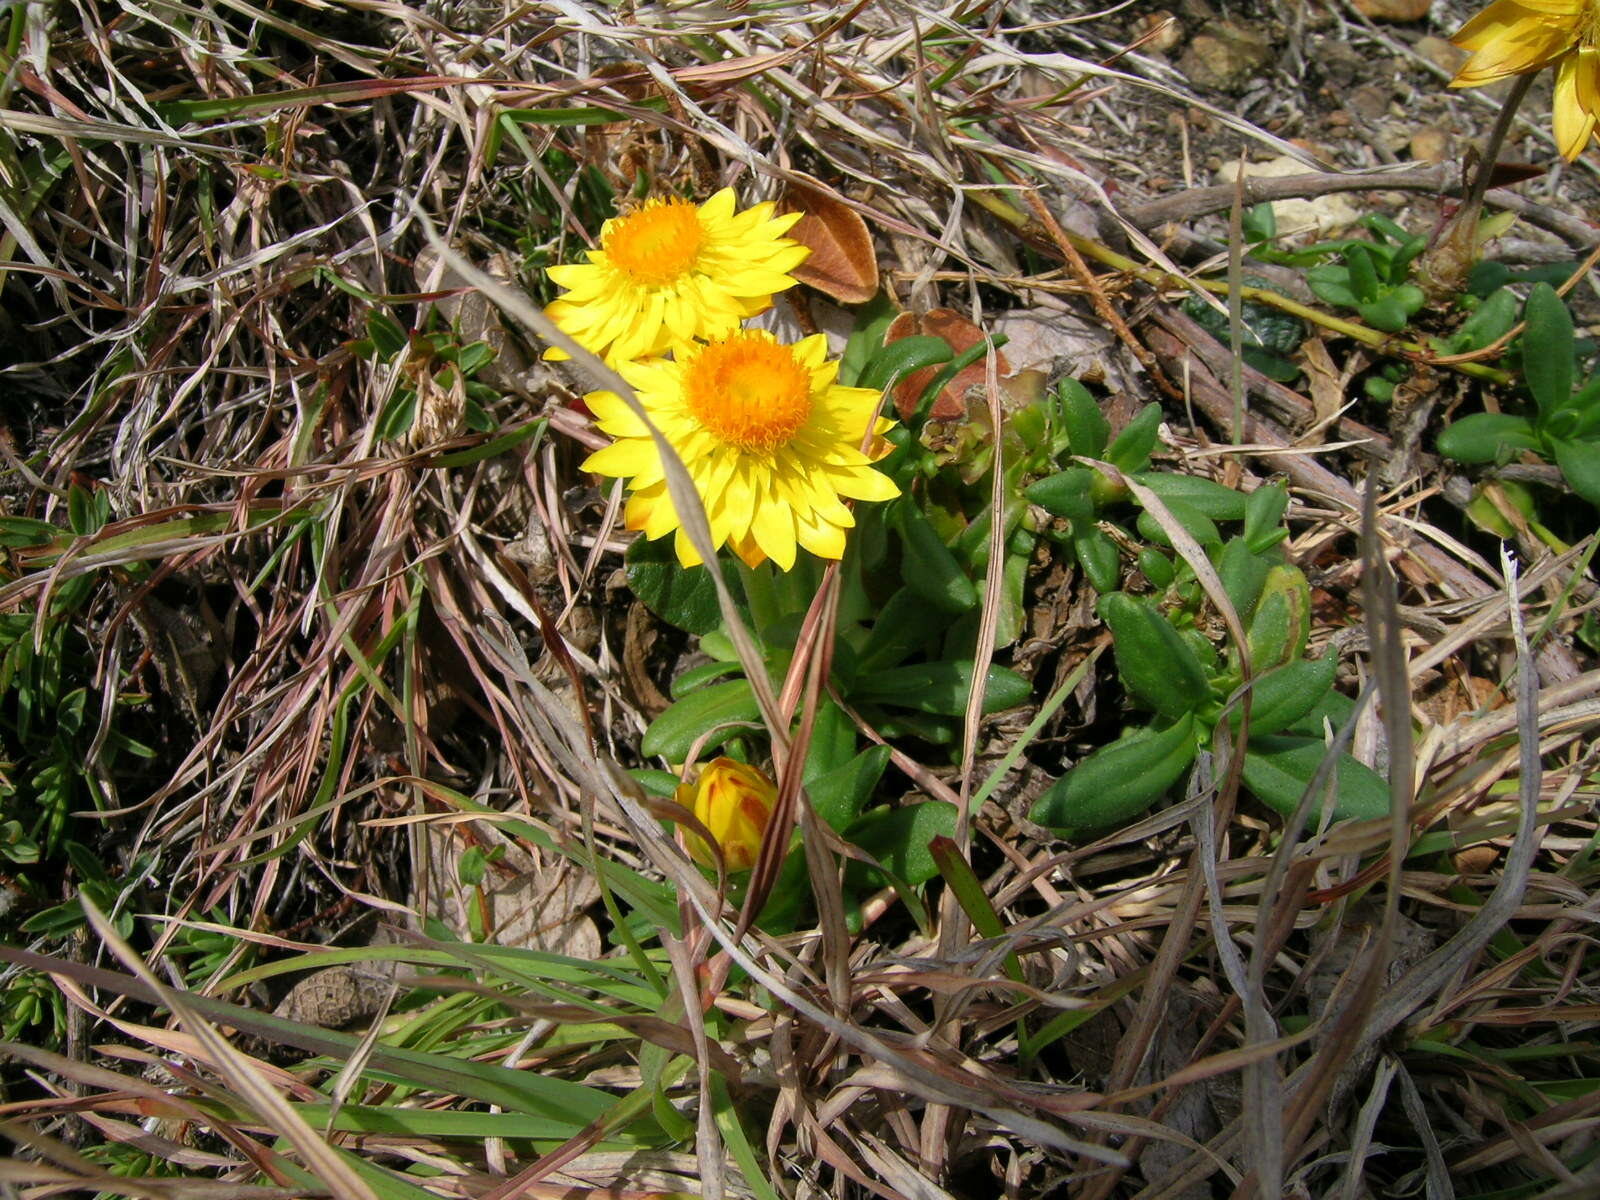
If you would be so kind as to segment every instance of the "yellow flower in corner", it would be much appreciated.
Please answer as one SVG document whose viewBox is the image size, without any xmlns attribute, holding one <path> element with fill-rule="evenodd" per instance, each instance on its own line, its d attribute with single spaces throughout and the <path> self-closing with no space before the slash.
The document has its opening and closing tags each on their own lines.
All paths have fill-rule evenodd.
<svg viewBox="0 0 1600 1200">
<path fill-rule="evenodd" d="M 1594 133 L 1600 114 L 1600 0 L 1498 0 L 1469 22 L 1450 40 L 1473 53 L 1451 81 L 1453 87 L 1479 86 L 1555 64 L 1556 68 L 1553 107 L 1553 131 L 1560 153 L 1570 161 L 1578 157 Z"/>
<path fill-rule="evenodd" d="M 769 306 L 773 294 L 795 285 L 790 272 L 807 258 L 810 249 L 783 235 L 802 217 L 799 212 L 773 216 L 774 205 L 768 201 L 736 214 L 733 189 L 723 189 L 699 206 L 679 198 L 658 198 L 604 223 L 598 249 L 587 252 L 588 263 L 551 267 L 547 275 L 566 292 L 547 307 L 546 314 L 569 336 L 613 365 L 726 334 Z"/>
<path fill-rule="evenodd" d="M 683 460 L 706 509 L 714 547 L 728 546 L 751 567 L 769 558 L 785 571 L 793 567 L 799 546 L 823 558 L 841 558 L 854 519 L 842 498 L 876 501 L 898 496 L 898 487 L 871 465 L 891 448 L 880 438 L 894 423 L 875 414 L 881 397 L 876 390 L 836 385 L 838 363 L 826 360 L 826 338 L 820 334 L 786 346 L 765 330 L 738 331 L 686 351 L 675 361 L 660 359 L 624 363 L 618 367 L 650 417 Z M 600 391 L 584 397 L 600 429 L 617 440 L 586 459 L 583 469 L 631 481 L 624 523 L 654 539 L 676 530 L 675 549 L 684 567 L 700 563 L 668 493 L 661 459 L 645 426 L 616 394 Z M 869 426 L 874 437 L 868 454 L 860 449 Z"/>
<path fill-rule="evenodd" d="M 778 794 L 774 785 L 760 770 L 721 756 L 703 768 L 695 784 L 681 783 L 675 793 L 676 803 L 692 812 L 715 838 L 721 848 L 727 871 L 749 870 L 755 863 Z M 696 862 L 714 869 L 717 857 L 699 836 L 685 830 L 685 845 Z"/>
</svg>

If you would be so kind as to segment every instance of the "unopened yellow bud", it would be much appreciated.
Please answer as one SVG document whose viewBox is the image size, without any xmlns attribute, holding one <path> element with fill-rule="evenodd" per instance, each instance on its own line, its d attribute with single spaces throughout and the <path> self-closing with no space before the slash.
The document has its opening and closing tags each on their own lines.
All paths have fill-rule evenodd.
<svg viewBox="0 0 1600 1200">
<path fill-rule="evenodd" d="M 695 783 L 681 783 L 674 794 L 678 804 L 692 812 L 720 844 L 728 871 L 749 870 L 755 863 L 778 794 L 775 785 L 759 770 L 726 757 L 719 757 L 704 767 Z M 685 829 L 685 845 L 693 858 L 706 867 L 716 867 L 716 856 L 701 837 Z"/>
</svg>

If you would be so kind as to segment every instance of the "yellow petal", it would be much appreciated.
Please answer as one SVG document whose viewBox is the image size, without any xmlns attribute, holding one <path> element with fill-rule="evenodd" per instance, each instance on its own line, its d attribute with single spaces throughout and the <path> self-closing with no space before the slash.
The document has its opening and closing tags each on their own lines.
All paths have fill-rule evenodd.
<svg viewBox="0 0 1600 1200">
<path fill-rule="evenodd" d="M 847 542 L 845 530 L 825 521 L 800 519 L 797 534 L 800 545 L 818 557 L 830 559 L 839 559 L 843 557 Z"/>
</svg>

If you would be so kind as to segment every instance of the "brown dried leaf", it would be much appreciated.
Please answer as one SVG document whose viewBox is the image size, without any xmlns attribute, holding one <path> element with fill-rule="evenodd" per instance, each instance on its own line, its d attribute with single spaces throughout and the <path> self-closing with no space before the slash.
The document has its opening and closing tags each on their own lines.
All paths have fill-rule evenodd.
<svg viewBox="0 0 1600 1200">
<path fill-rule="evenodd" d="M 885 332 L 885 344 L 916 335 L 939 337 L 947 342 L 957 356 L 983 341 L 984 332 L 967 318 L 948 308 L 934 308 L 923 314 L 903 313 L 896 317 Z M 931 420 L 946 421 L 963 417 L 967 413 L 966 395 L 970 389 L 984 387 L 986 375 L 986 363 L 980 359 L 957 373 L 934 400 L 929 415 Z M 894 402 L 903 421 L 914 413 L 919 398 L 944 365 L 921 368 L 905 376 L 893 389 Z M 997 374 L 1003 377 L 1009 373 L 1010 367 L 1003 353 L 997 350 Z"/>
<path fill-rule="evenodd" d="M 791 273 L 799 280 L 841 303 L 858 304 L 870 300 L 879 290 L 879 272 L 871 236 L 861 216 L 843 202 L 836 193 L 808 177 L 804 182 L 791 182 L 783 200 L 783 211 L 800 211 L 805 214 L 787 235 L 812 249 L 809 258 Z"/>
</svg>

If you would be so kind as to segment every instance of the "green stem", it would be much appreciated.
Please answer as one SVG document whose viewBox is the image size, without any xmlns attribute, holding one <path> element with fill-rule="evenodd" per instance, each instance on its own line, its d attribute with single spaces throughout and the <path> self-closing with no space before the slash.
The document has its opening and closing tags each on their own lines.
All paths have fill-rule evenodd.
<svg viewBox="0 0 1600 1200">
<path fill-rule="evenodd" d="M 758 635 L 771 628 L 782 615 L 782 607 L 774 584 L 772 564 L 768 560 L 755 567 L 748 566 L 736 556 L 737 569 L 744 587 L 746 599 L 749 605 L 753 624 Z"/>
<path fill-rule="evenodd" d="M 1457 215 L 1457 219 L 1469 214 L 1473 215 L 1473 225 L 1476 226 L 1476 212 L 1481 209 L 1502 147 L 1509 134 L 1516 113 L 1531 87 L 1537 72 L 1529 71 L 1517 77 L 1505 100 L 1485 148 L 1484 154 L 1476 169 L 1470 188 Z"/>
</svg>

